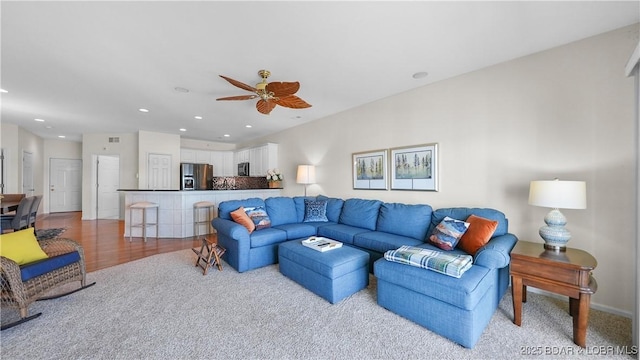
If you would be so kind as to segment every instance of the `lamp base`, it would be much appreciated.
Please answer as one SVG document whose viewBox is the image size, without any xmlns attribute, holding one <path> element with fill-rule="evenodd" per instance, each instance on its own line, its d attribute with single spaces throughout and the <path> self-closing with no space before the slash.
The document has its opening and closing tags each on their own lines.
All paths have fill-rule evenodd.
<svg viewBox="0 0 640 360">
<path fill-rule="evenodd" d="M 565 252 L 566 250 L 566 246 L 562 246 L 553 244 L 547 244 L 545 243 L 544 245 L 544 249 L 558 252 Z"/>
<path fill-rule="evenodd" d="M 540 228 L 538 233 L 545 242 L 544 248 L 548 250 L 559 251 L 566 251 L 566 245 L 571 237 L 571 232 L 564 227 L 567 222 L 566 219 L 562 213 L 557 209 L 553 209 L 546 215 L 544 220 L 547 225 Z"/>
</svg>

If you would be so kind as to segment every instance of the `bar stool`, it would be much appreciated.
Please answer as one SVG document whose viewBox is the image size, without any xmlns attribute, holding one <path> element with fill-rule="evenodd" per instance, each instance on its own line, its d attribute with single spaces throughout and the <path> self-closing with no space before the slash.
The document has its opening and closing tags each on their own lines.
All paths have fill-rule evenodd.
<svg viewBox="0 0 640 360">
<path fill-rule="evenodd" d="M 213 202 L 205 201 L 200 201 L 193 204 L 194 218 L 194 237 L 197 239 L 200 234 L 200 225 L 207 225 L 207 232 L 202 235 L 210 234 L 209 230 L 211 225 L 211 216 L 214 211 L 215 205 Z M 200 220 L 202 210 L 206 210 L 206 216 L 205 220 Z"/>
<path fill-rule="evenodd" d="M 157 203 L 147 202 L 138 202 L 130 205 L 129 234 L 129 238 L 130 242 L 132 241 L 132 230 L 134 227 L 138 227 L 142 228 L 144 242 L 148 241 L 147 240 L 147 227 L 154 226 L 156 227 L 156 238 L 158 238 L 158 224 L 159 206 Z M 133 214 L 134 210 L 142 210 L 142 222 L 133 224 Z M 156 213 L 155 222 L 147 222 L 147 209 L 155 209 Z"/>
</svg>

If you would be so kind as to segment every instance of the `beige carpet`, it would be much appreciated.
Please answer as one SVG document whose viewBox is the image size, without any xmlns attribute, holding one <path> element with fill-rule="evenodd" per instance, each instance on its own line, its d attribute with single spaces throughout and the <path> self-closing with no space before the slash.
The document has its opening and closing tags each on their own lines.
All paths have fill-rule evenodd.
<svg viewBox="0 0 640 360">
<path fill-rule="evenodd" d="M 88 274 L 88 280 L 98 282 L 95 286 L 63 298 L 36 303 L 31 312 L 43 311 L 40 318 L 1 332 L 1 359 L 511 359 L 544 355 L 557 358 L 586 359 L 599 355 L 603 358 L 634 358 L 620 353 L 631 349 L 631 319 L 593 310 L 590 319 L 586 351 L 572 343 L 572 324 L 567 302 L 532 293 L 524 307 L 522 328 L 512 324 L 511 295 L 506 295 L 475 348 L 470 351 L 375 304 L 375 279 L 372 275 L 370 286 L 337 304 L 332 305 L 281 275 L 275 265 L 240 274 L 226 265 L 222 273 L 213 268 L 206 277 L 194 266 L 195 256 L 190 249 L 151 257 Z M 11 320 L 15 313 L 2 309 L 2 323 Z"/>
</svg>

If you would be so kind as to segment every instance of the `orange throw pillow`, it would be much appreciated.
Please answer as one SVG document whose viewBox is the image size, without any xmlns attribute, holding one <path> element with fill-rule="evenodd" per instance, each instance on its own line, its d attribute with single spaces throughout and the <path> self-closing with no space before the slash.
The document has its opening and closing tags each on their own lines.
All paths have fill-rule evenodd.
<svg viewBox="0 0 640 360">
<path fill-rule="evenodd" d="M 241 207 L 236 210 L 230 213 L 231 216 L 234 221 L 242 225 L 251 233 L 255 230 L 255 225 L 254 223 L 249 217 L 246 213 L 243 207 Z"/>
<path fill-rule="evenodd" d="M 471 214 L 466 221 L 470 224 L 468 229 L 464 234 L 456 246 L 474 257 L 476 252 L 490 240 L 498 225 L 498 222 L 477 216 Z"/>
</svg>

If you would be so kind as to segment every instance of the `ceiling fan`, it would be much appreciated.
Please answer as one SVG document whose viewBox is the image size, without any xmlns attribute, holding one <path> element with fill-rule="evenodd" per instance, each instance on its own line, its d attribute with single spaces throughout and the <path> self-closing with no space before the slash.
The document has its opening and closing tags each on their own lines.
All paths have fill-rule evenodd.
<svg viewBox="0 0 640 360">
<path fill-rule="evenodd" d="M 220 75 L 224 79 L 236 87 L 255 93 L 252 95 L 243 95 L 226 97 L 215 99 L 218 100 L 249 100 L 259 98 L 256 107 L 259 112 L 267 115 L 278 105 L 290 108 L 298 109 L 311 107 L 312 106 L 294 94 L 299 90 L 300 86 L 299 82 L 273 82 L 267 83 L 266 79 L 270 76 L 270 71 L 261 69 L 258 73 L 263 80 L 254 87 L 230 78 Z"/>
</svg>

